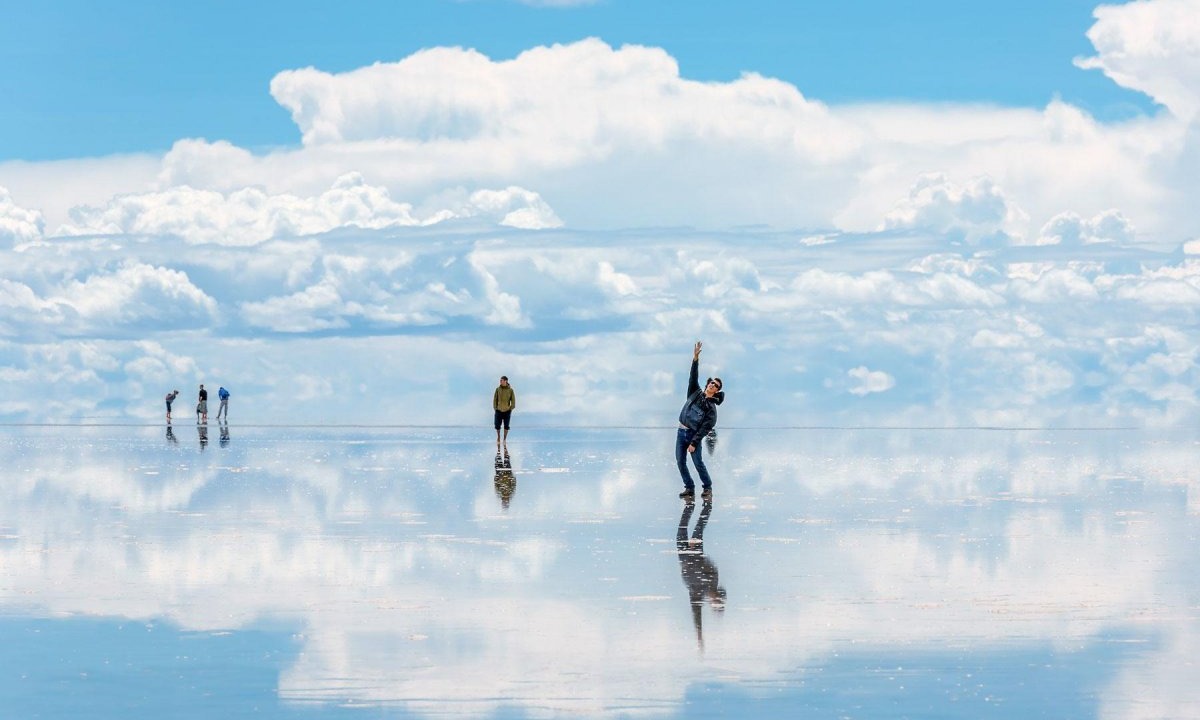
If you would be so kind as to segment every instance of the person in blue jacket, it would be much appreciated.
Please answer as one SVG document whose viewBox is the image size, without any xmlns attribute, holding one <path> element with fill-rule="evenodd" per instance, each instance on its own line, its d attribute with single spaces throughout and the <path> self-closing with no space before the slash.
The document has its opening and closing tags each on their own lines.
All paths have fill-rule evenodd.
<svg viewBox="0 0 1200 720">
<path fill-rule="evenodd" d="M 679 496 L 686 500 L 695 500 L 695 484 L 686 465 L 689 454 L 703 487 L 702 497 L 706 500 L 712 500 L 712 482 L 702 457 L 702 441 L 715 426 L 717 419 L 717 408 L 724 400 L 723 383 L 720 378 L 709 378 L 702 389 L 698 382 L 698 363 L 703 343 L 696 341 L 694 348 L 687 392 L 687 399 L 680 412 L 676 444 L 676 461 L 685 487 Z"/>
<path fill-rule="evenodd" d="M 230 395 L 229 391 L 222 386 L 218 390 L 218 395 L 220 402 L 217 417 L 218 421 L 221 419 L 223 414 L 226 421 L 228 420 L 228 406 Z"/>
</svg>

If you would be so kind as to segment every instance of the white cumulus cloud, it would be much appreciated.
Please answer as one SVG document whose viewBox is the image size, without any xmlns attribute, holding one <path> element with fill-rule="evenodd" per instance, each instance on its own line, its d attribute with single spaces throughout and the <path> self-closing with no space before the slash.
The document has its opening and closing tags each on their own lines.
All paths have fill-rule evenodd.
<svg viewBox="0 0 1200 720">
<path fill-rule="evenodd" d="M 168 328 L 181 324 L 190 325 L 211 323 L 217 313 L 217 303 L 189 280 L 185 273 L 168 268 L 151 266 L 143 263 L 130 263 L 113 272 L 95 274 L 82 281 L 71 281 L 54 300 L 69 308 L 90 324 L 111 325 L 149 324 L 156 328 Z"/>
<path fill-rule="evenodd" d="M 30 241 L 38 239 L 43 235 L 44 222 L 41 212 L 19 206 L 14 202 L 9 191 L 5 187 L 0 187 L 0 241 L 8 241 L 14 243 Z"/>
<path fill-rule="evenodd" d="M 909 228 L 924 229 L 961 238 L 971 244 L 1008 241 L 1019 237 L 1027 217 L 990 178 L 983 177 L 974 179 L 964 185 L 953 183 L 944 174 L 932 174 L 921 178 L 903 200 L 884 217 L 882 229 Z"/>
<path fill-rule="evenodd" d="M 860 396 L 864 396 L 869 394 L 886 392 L 895 386 L 895 379 L 887 373 L 882 371 L 873 371 L 865 366 L 860 366 L 847 371 L 848 376 L 858 383 L 849 389 L 850 393 Z"/>
<path fill-rule="evenodd" d="M 103 207 L 80 206 L 72 210 L 72 222 L 59 228 L 57 235 L 170 235 L 196 244 L 253 245 L 273 238 L 312 235 L 343 227 L 382 228 L 430 224 L 458 217 L 483 217 L 498 220 L 498 224 L 528 229 L 556 227 L 562 223 L 538 194 L 515 186 L 498 191 L 477 190 L 463 206 L 418 219 L 411 204 L 393 201 L 386 188 L 369 185 L 359 173 L 349 173 L 338 178 L 330 189 L 312 198 L 287 194 L 272 195 L 259 188 L 245 188 L 227 193 L 180 186 L 157 192 L 119 196 Z"/>
<path fill-rule="evenodd" d="M 816 151 L 822 142 L 791 136 L 796 117 L 827 115 L 822 105 L 807 101 L 792 85 L 750 74 L 730 83 L 703 83 L 680 78 L 677 62 L 662 49 L 630 45 L 615 49 L 594 38 L 570 44 L 530 49 L 507 61 L 495 62 L 478 52 L 456 48 L 431 48 L 394 63 L 380 63 L 337 75 L 310 68 L 282 72 L 271 81 L 271 95 L 292 114 L 307 145 L 382 139 L 440 141 L 476 140 L 498 135 L 516 143 L 516 147 L 543 148 L 534 161 L 545 162 L 564 149 L 604 156 L 618 145 L 639 139 L 648 148 L 682 132 L 733 138 L 754 131 L 784 145 L 801 145 Z M 715 115 L 693 113 L 697 109 L 728 103 L 745 111 Z"/>
<path fill-rule="evenodd" d="M 1055 216 L 1041 228 L 1037 244 L 1086 244 L 1107 242 L 1123 244 L 1135 241 L 1135 231 L 1132 223 L 1117 210 L 1113 209 L 1099 214 L 1090 219 L 1085 219 L 1072 212 L 1065 212 Z"/>
<path fill-rule="evenodd" d="M 1094 57 L 1077 59 L 1076 64 L 1084 68 L 1100 70 L 1120 85 L 1145 93 L 1166 107 L 1176 116 L 1186 120 L 1194 119 L 1200 109 L 1200 23 L 1200 0 L 1142 0 L 1118 5 L 1102 5 L 1095 10 L 1096 24 L 1086 33 L 1098 52 Z"/>
<path fill-rule="evenodd" d="M 485 216 L 497 218 L 500 225 L 524 229 L 540 229 L 561 227 L 563 223 L 538 193 L 516 187 L 509 187 L 503 190 L 480 190 L 471 194 L 469 207 L 462 212 L 467 215 L 477 213 Z"/>
</svg>

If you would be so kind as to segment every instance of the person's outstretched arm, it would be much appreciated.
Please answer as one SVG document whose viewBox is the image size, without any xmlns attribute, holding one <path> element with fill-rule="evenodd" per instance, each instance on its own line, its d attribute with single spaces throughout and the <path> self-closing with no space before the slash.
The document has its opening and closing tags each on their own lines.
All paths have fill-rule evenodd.
<svg viewBox="0 0 1200 720">
<path fill-rule="evenodd" d="M 698 363 L 699 357 L 702 347 L 702 342 L 697 341 L 694 347 L 693 358 L 690 369 L 689 384 L 688 383 L 687 397 L 689 397 L 700 389 L 698 383 Z"/>
</svg>

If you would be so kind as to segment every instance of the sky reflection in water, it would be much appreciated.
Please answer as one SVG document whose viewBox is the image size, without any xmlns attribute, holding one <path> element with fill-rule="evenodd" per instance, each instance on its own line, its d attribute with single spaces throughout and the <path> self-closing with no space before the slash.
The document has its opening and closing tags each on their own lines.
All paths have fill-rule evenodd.
<svg viewBox="0 0 1200 720">
<path fill-rule="evenodd" d="M 1200 715 L 1200 690 L 1192 679 L 1198 643 L 1196 440 L 1135 432 L 865 431 L 723 431 L 707 458 L 717 488 L 713 506 L 679 502 L 672 431 L 576 431 L 514 428 L 508 461 L 497 463 L 491 430 L 206 428 L 181 423 L 172 428 L 3 428 L 0 533 L 0 702 L 21 716 L 307 717 L 464 715 L 494 717 L 613 715 L 811 717 L 1180 717 Z"/>
</svg>

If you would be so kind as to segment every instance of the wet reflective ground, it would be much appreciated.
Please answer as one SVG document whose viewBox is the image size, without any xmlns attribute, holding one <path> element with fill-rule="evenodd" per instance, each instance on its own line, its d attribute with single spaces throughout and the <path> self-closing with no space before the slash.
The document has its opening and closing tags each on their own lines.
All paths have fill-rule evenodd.
<svg viewBox="0 0 1200 720">
<path fill-rule="evenodd" d="M 712 506 L 683 504 L 673 457 L 674 430 L 512 430 L 508 458 L 497 461 L 491 430 L 247 428 L 180 424 L 173 428 L 105 427 L 0 428 L 0 715 L 7 717 L 541 717 L 574 716 L 896 718 L 1200 718 L 1200 562 L 1200 444 L 1189 435 L 1119 431 L 724 431 L 706 457 L 717 488 Z"/>
</svg>

